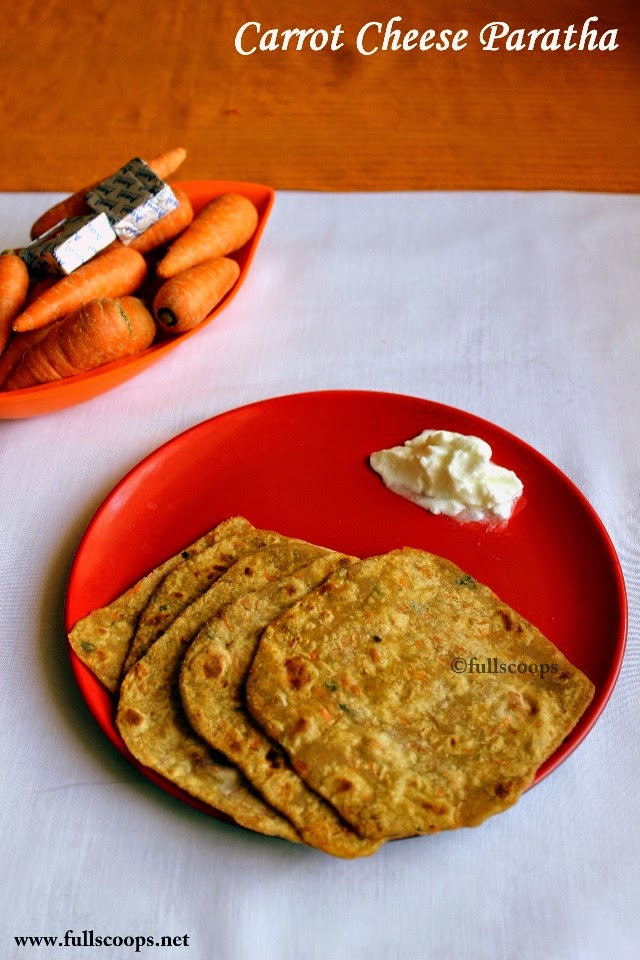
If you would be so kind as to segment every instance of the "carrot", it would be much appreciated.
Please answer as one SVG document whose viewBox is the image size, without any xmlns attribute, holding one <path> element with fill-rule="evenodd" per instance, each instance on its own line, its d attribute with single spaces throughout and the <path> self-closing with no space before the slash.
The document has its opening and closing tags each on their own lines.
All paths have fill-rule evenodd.
<svg viewBox="0 0 640 960">
<path fill-rule="evenodd" d="M 37 239 L 65 219 L 77 216 L 85 215 L 91 212 L 85 198 L 86 193 L 97 185 L 99 181 L 85 187 L 57 203 L 42 214 L 32 225 L 30 232 L 31 240 Z"/>
<path fill-rule="evenodd" d="M 88 301 L 102 297 L 118 297 L 133 293 L 146 278 L 147 266 L 142 254 L 116 242 L 106 250 L 65 276 L 43 292 L 14 320 L 13 329 L 20 332 L 46 325 L 77 309 Z"/>
<path fill-rule="evenodd" d="M 139 298 L 126 296 L 118 299 L 102 298 L 90 301 L 58 323 L 43 339 L 30 348 L 6 381 L 2 389 L 7 390 L 20 389 L 69 377 L 95 368 L 109 362 L 138 353 L 150 345 L 155 335 L 156 329 L 153 318 Z"/>
<path fill-rule="evenodd" d="M 59 277 L 58 275 L 50 274 L 43 274 L 43 275 L 32 278 L 27 296 L 26 305 L 28 305 L 36 299 L 47 289 L 52 286 L 58 281 Z"/>
<path fill-rule="evenodd" d="M 158 324 L 164 329 L 172 333 L 178 334 L 188 331 L 204 320 L 236 282 L 240 272 L 238 264 L 230 258 L 219 257 L 206 260 L 186 270 L 166 281 L 160 288 L 153 302 L 153 311 Z"/>
<path fill-rule="evenodd" d="M 189 227 L 180 235 L 157 266 L 157 274 L 166 279 L 206 259 L 213 257 L 222 257 L 241 248 L 255 232 L 258 222 L 258 213 L 252 202 L 242 195 L 229 193 L 220 196 L 206 204 L 193 220 Z"/>
<path fill-rule="evenodd" d="M 29 272 L 25 263 L 17 254 L 9 253 L 0 256 L 0 354 L 5 349 L 10 336 L 13 322 L 23 308 L 26 301 L 29 287 Z"/>
<path fill-rule="evenodd" d="M 178 147 L 169 150 L 157 155 L 148 162 L 148 166 L 162 179 L 165 180 L 175 172 L 185 160 L 188 152 L 182 147 Z"/>
<path fill-rule="evenodd" d="M 56 204 L 43 213 L 32 225 L 30 235 L 32 240 L 41 236 L 61 221 L 70 217 L 90 213 L 91 210 L 86 201 L 86 194 L 96 187 L 101 181 L 100 180 L 84 187 Z M 165 179 L 177 170 L 186 157 L 186 150 L 182 148 L 174 148 L 158 155 L 148 162 L 149 167 L 161 178 Z"/>
<path fill-rule="evenodd" d="M 187 195 L 175 186 L 172 191 L 179 202 L 178 206 L 168 213 L 133 240 L 128 246 L 143 254 L 164 245 L 180 234 L 193 220 L 193 209 Z"/>
<path fill-rule="evenodd" d="M 0 389 L 11 373 L 20 362 L 27 351 L 37 342 L 43 339 L 52 328 L 53 324 L 47 327 L 22 333 L 13 333 L 4 351 L 0 357 Z"/>
</svg>

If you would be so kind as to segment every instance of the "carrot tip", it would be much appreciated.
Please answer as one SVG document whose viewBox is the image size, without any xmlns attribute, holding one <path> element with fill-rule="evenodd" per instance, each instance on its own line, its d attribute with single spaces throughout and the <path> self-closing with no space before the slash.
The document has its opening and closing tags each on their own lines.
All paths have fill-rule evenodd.
<svg viewBox="0 0 640 960">
<path fill-rule="evenodd" d="M 170 327 L 176 326 L 178 321 L 176 315 L 168 308 L 159 308 L 157 316 L 158 320 L 163 326 Z"/>
</svg>

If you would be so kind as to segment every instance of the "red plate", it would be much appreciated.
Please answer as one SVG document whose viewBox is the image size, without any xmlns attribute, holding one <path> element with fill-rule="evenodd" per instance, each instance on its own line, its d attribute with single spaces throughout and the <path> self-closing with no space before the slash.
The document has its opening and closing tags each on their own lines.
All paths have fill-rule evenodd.
<svg viewBox="0 0 640 960">
<path fill-rule="evenodd" d="M 175 184 L 188 195 L 196 214 L 210 200 L 224 192 L 236 192 L 248 197 L 256 206 L 259 216 L 258 226 L 251 240 L 233 256 L 239 263 L 241 270 L 235 285 L 206 320 L 189 332 L 157 342 L 147 349 L 133 356 L 107 364 L 83 374 L 35 387 L 0 393 L 0 419 L 19 419 L 54 412 L 83 402 L 108 391 L 130 379 L 177 347 L 187 338 L 197 335 L 229 304 L 240 288 L 246 276 L 274 202 L 275 192 L 265 185 L 233 181 L 206 181 Z"/>
<path fill-rule="evenodd" d="M 225 518 L 241 513 L 255 525 L 364 557 L 409 544 L 450 558 L 535 624 L 596 686 L 595 698 L 574 731 L 538 772 L 536 783 L 567 757 L 586 736 L 605 706 L 618 676 L 626 640 L 627 609 L 624 582 L 616 553 L 601 522 L 578 488 L 549 461 L 515 436 L 475 416 L 423 399 L 376 392 L 332 391 L 284 396 L 235 409 L 199 424 L 160 447 L 124 477 L 99 508 L 83 536 L 71 568 L 66 599 L 67 632 L 78 619 L 115 598 L 150 569 Z M 518 473 L 525 490 L 508 525 L 493 529 L 434 516 L 387 490 L 367 463 L 371 451 L 398 444 L 430 427 L 480 436 L 491 445 L 495 462 Z M 70 649 L 72 667 L 88 707 L 117 748 L 157 784 L 195 806 L 213 812 L 132 759 L 114 726 L 114 700 Z"/>
</svg>

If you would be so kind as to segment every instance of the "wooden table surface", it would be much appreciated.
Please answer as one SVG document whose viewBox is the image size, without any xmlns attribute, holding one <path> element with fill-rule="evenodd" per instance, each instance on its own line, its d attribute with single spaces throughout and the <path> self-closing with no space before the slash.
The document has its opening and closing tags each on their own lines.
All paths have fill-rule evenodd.
<svg viewBox="0 0 640 960">
<path fill-rule="evenodd" d="M 557 189 L 628 192 L 640 190 L 640 32 L 637 0 L 608 0 L 607 4 L 581 0 L 497 0 L 375 2 L 327 0 L 312 6 L 299 0 L 242 0 L 163 2 L 140 0 L 21 0 L 0 30 L 1 190 L 70 190 L 105 175 L 136 154 L 147 158 L 173 145 L 185 146 L 190 154 L 179 175 L 183 179 L 244 179 L 267 183 L 279 189 L 358 190 L 465 189 Z M 618 50 L 524 50 L 484 50 L 478 39 L 482 26 L 500 19 L 514 29 L 558 29 L 561 43 L 567 26 L 575 25 L 577 39 L 586 19 L 595 16 L 590 25 L 601 38 L 606 30 L 617 29 Z M 380 50 L 371 56 L 357 52 L 357 32 L 369 21 L 385 22 L 396 15 L 399 30 L 468 29 L 467 47 L 458 51 Z M 236 31 L 246 22 L 260 23 L 244 33 L 246 46 L 270 29 L 303 28 L 331 31 L 340 23 L 342 49 L 259 51 L 245 57 L 235 50 Z M 369 28 L 365 41 L 372 46 L 376 28 Z"/>
</svg>

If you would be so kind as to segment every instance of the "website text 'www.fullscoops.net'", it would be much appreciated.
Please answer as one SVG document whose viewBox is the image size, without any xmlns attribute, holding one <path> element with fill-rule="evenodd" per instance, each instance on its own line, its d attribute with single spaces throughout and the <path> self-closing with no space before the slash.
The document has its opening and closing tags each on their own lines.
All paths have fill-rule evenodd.
<svg viewBox="0 0 640 960">
<path fill-rule="evenodd" d="M 77 932 L 70 928 L 62 935 L 17 935 L 13 938 L 16 946 L 25 948 L 32 947 L 125 947 L 138 953 L 145 947 L 189 947 L 190 934 L 156 936 L 150 935 L 107 935 L 97 934 L 92 930 L 84 930 Z"/>
</svg>

